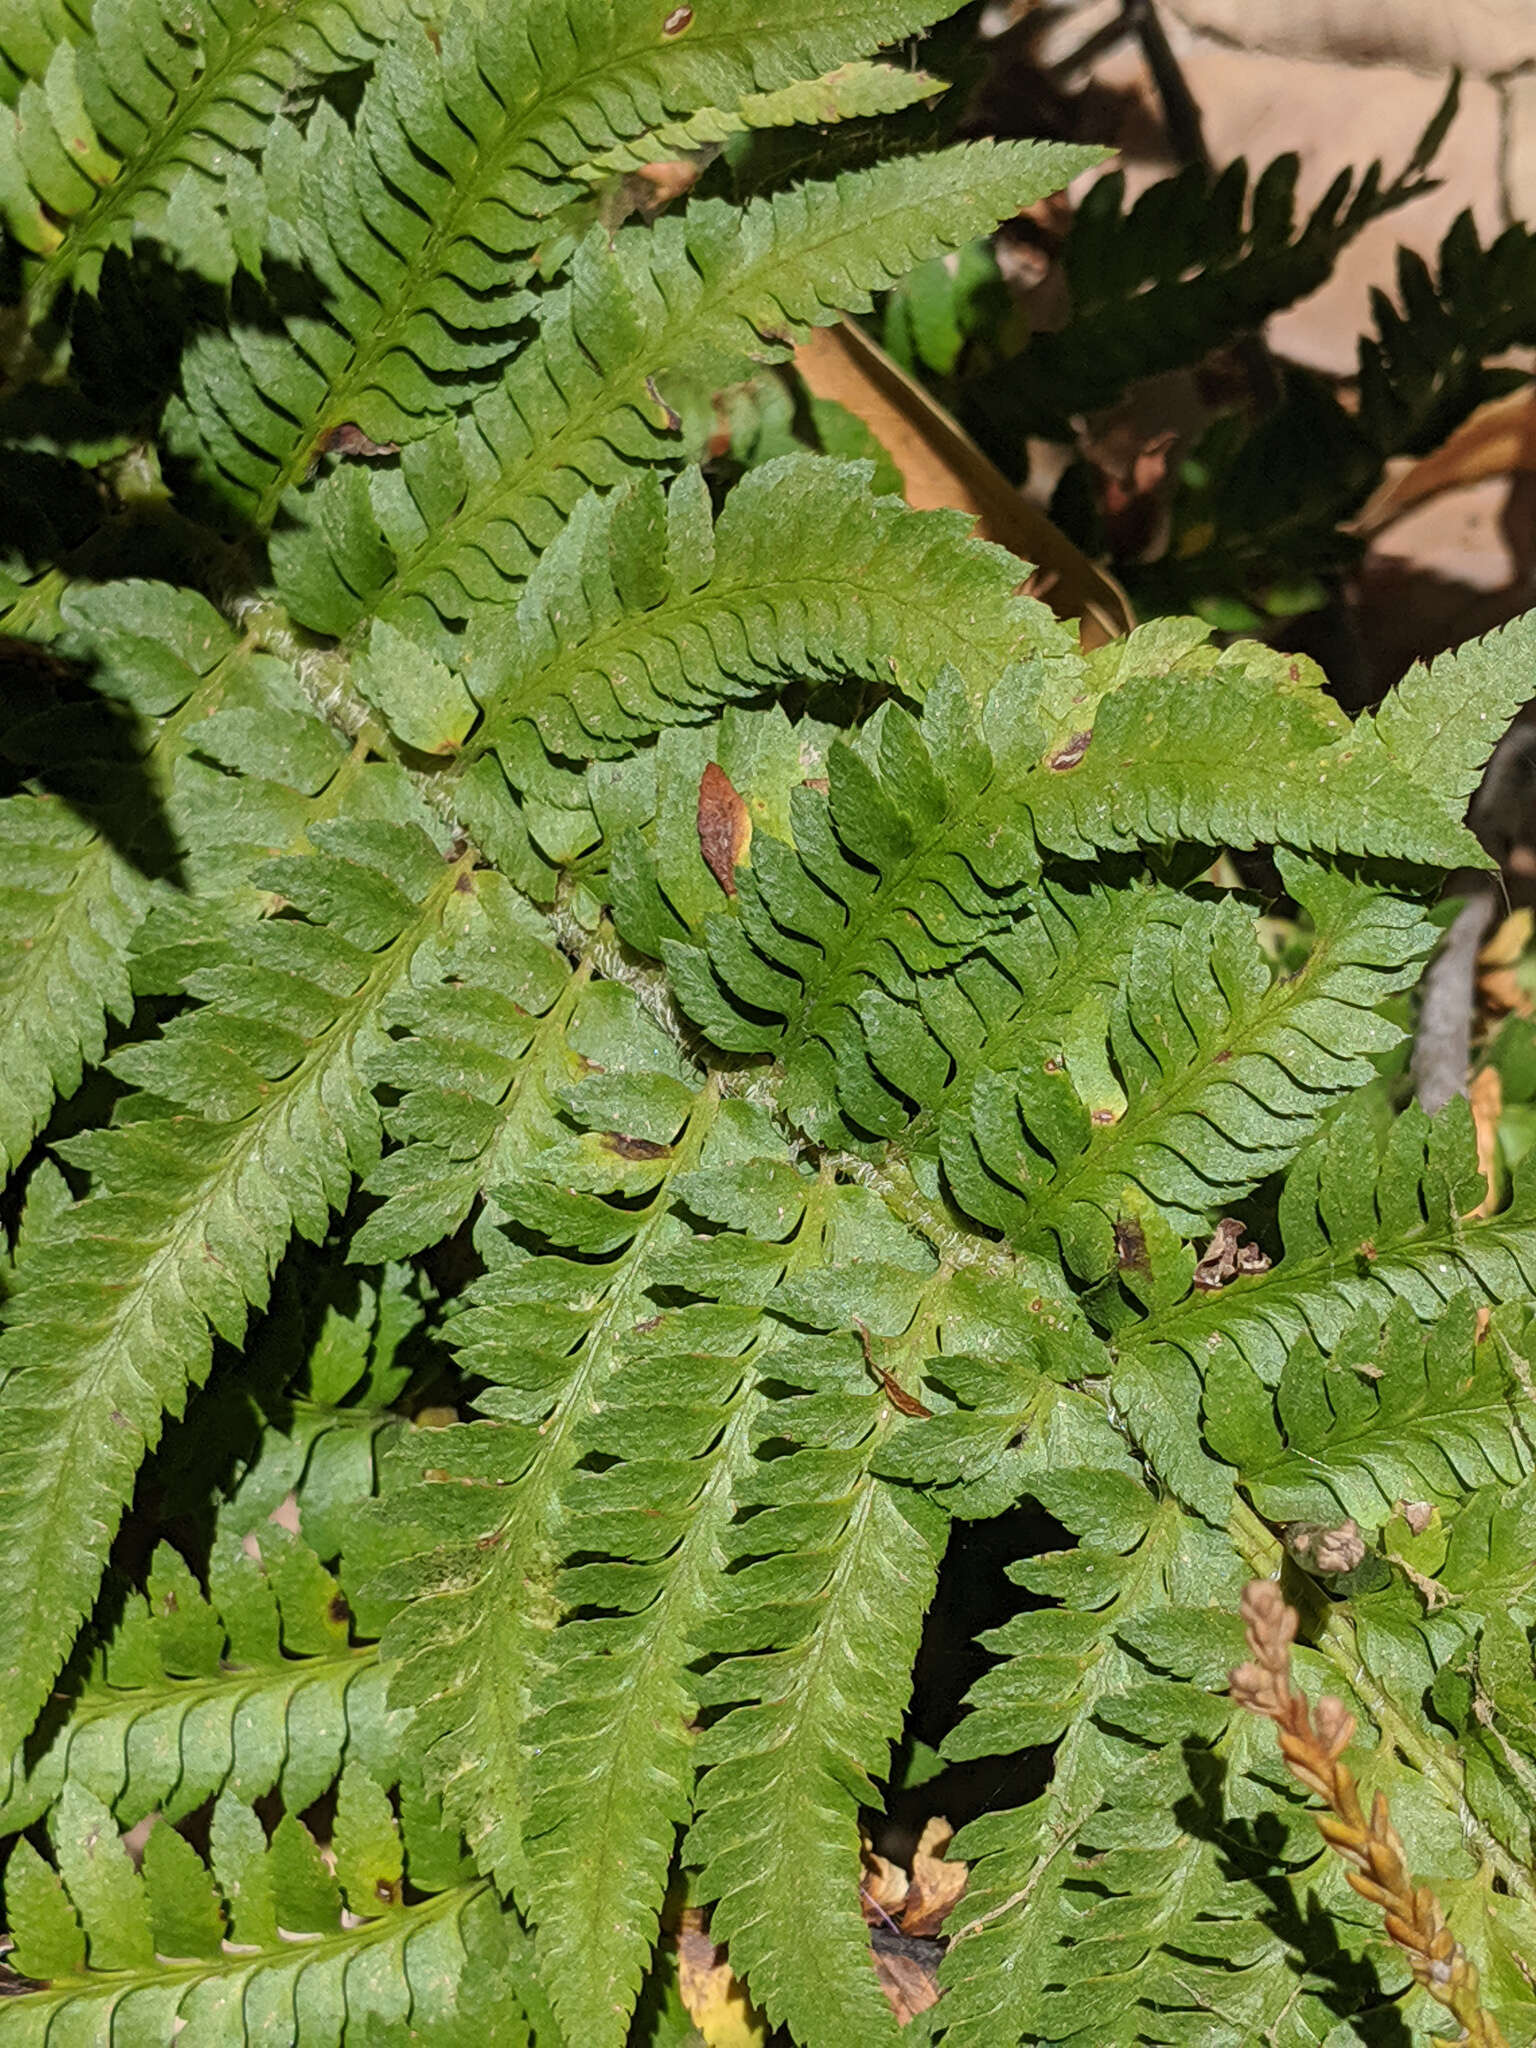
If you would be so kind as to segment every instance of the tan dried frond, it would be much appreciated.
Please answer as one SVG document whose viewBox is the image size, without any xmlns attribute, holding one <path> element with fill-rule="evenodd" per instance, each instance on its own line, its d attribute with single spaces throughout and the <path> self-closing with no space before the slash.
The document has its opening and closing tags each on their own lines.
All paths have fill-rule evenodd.
<svg viewBox="0 0 1536 2048">
<path fill-rule="evenodd" d="M 1251 1660 L 1230 1673 L 1230 1695 L 1238 1704 L 1276 1723 L 1281 1751 L 1292 1774 L 1330 1809 L 1316 1818 L 1324 1839 L 1348 1863 L 1347 1880 L 1358 1893 L 1382 1908 L 1387 1935 L 1406 1953 L 1416 1981 L 1460 2022 L 1469 2048 L 1508 2048 L 1504 2034 L 1480 2003 L 1477 1967 L 1451 1933 L 1433 1889 L 1414 1885 L 1383 1794 L 1377 1793 L 1367 1818 L 1352 1774 L 1340 1757 L 1354 1732 L 1355 1721 L 1338 1699 L 1324 1696 L 1313 1711 L 1291 1681 L 1291 1652 L 1299 1620 L 1274 1581 L 1255 1581 L 1246 1588 L 1241 1605 Z"/>
</svg>

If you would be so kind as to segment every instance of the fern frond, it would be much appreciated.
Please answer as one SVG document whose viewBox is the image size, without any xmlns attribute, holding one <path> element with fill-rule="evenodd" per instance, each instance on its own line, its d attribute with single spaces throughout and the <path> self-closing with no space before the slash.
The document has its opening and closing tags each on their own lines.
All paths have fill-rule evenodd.
<svg viewBox="0 0 1536 2048">
<path fill-rule="evenodd" d="M 741 361 L 780 360 L 809 328 L 870 304 L 870 295 L 920 259 L 958 245 L 1070 178 L 1093 154 L 1061 146 L 978 143 L 795 191 L 741 210 L 712 200 L 645 230 L 595 231 L 576 252 L 570 285 L 542 298 L 540 344 L 458 422 L 413 445 L 397 479 L 381 474 L 373 495 L 355 466 L 289 500 L 272 548 L 280 592 L 297 619 L 321 631 L 346 634 L 370 611 L 430 635 L 437 620 L 464 619 L 473 600 L 504 601 L 587 487 L 619 483 L 628 467 L 671 455 L 674 417 L 654 387 L 669 372 L 732 375 Z M 265 441 L 260 423 L 241 421 L 239 447 L 201 407 L 186 425 L 209 436 L 206 461 L 219 468 L 227 444 L 238 490 Z M 306 472 L 274 443 L 274 463 L 256 510 L 269 520 L 285 488 Z"/>
<path fill-rule="evenodd" d="M 66 1783 L 81 1782 L 127 1827 L 157 1810 L 175 1822 L 226 1788 L 250 1802 L 277 1789 L 290 1811 L 302 1811 L 323 1795 L 347 1757 L 361 1757 L 381 1785 L 395 1783 L 405 1754 L 403 1717 L 388 1715 L 374 1640 L 384 1619 L 357 1605 L 355 1560 L 362 1537 L 358 1508 L 376 1492 L 380 1453 L 404 1424 L 387 1404 L 407 1388 L 425 1313 L 419 1276 L 397 1265 L 371 1281 L 314 1256 L 289 1255 L 279 1275 L 272 1305 L 246 1349 L 242 1379 L 218 1381 L 167 1434 L 145 1476 L 168 1521 L 174 1520 L 198 1568 L 167 1543 L 157 1547 L 142 1588 L 110 1582 L 99 1628 L 86 1633 L 40 1729 L 12 1762 L 9 1793 L 0 1802 L 0 1830 L 21 1829 L 49 1809 Z M 210 1471 L 228 1470 L 229 1488 L 201 1541 Z"/>
<path fill-rule="evenodd" d="M 697 1684 L 692 1669 L 726 1563 L 729 1528 L 752 1468 L 762 1376 L 772 1371 L 780 1327 L 762 1320 L 761 1305 L 776 1283 L 814 1267 L 824 1253 L 825 1211 L 837 1195 L 792 1172 L 780 1149 L 762 1157 L 763 1120 L 726 1106 L 711 1136 L 712 1167 L 679 1178 L 677 1194 L 702 1217 L 773 1195 L 773 1237 L 674 1238 L 652 1256 L 652 1286 L 684 1287 L 701 1301 L 644 1318 L 614 1341 L 615 1360 L 597 1411 L 580 1430 L 585 1452 L 563 1487 L 559 1510 L 563 1549 L 585 1561 L 562 1570 L 554 1588 L 567 1613 L 546 1641 L 527 1728 L 529 1896 L 538 1925 L 542 1975 L 570 2038 L 621 2044 L 657 1923 L 678 1829 L 692 1814 Z"/>
<path fill-rule="evenodd" d="M 485 16 L 452 12 L 439 33 L 402 33 L 392 39 L 362 100 L 354 133 L 336 118 L 316 118 L 279 172 L 279 243 L 318 268 L 328 316 L 341 333 L 292 359 L 293 379 L 311 381 L 310 402 L 293 417 L 304 438 L 288 464 L 288 481 L 297 481 L 336 428 L 351 423 L 379 442 L 412 440 L 467 399 L 516 351 L 521 286 L 551 216 L 582 190 L 581 173 L 606 151 L 682 114 L 776 90 L 927 24 L 944 0 L 845 0 L 813 17 L 767 19 L 749 0 L 723 0 L 673 32 L 666 0 L 526 0 Z"/>
<path fill-rule="evenodd" d="M 1155 1371 L 1165 1346 L 1202 1370 L 1215 1348 L 1230 1347 L 1267 1387 L 1277 1385 L 1292 1347 L 1306 1333 L 1327 1353 L 1339 1342 L 1356 1309 L 1369 1303 L 1383 1316 L 1399 1298 L 1427 1325 L 1464 1289 L 1485 1303 L 1522 1299 L 1536 1289 L 1536 1223 L 1530 1186 L 1522 1178 L 1507 1209 L 1483 1220 L 1465 1220 L 1485 1194 L 1466 1104 L 1458 1100 L 1432 1120 L 1410 1105 L 1395 1120 L 1383 1141 L 1367 1098 L 1355 1098 L 1299 1154 L 1285 1179 L 1278 1210 L 1283 1253 L 1264 1274 L 1240 1279 L 1212 1294 L 1186 1293 L 1187 1279 L 1140 1324 L 1117 1339 L 1122 1359 L 1134 1356 Z"/>
<path fill-rule="evenodd" d="M 80 1787 L 68 1790 L 53 1817 L 54 1868 L 25 1840 L 13 1850 L 5 1884 L 16 1946 L 5 1961 L 25 1995 L 7 2000 L 7 2030 L 17 2042 L 43 2044 L 65 2032 L 163 2042 L 190 2028 L 195 2038 L 232 2040 L 262 2037 L 315 2045 L 362 2024 L 410 2020 L 421 2029 L 451 2024 L 460 1980 L 470 1964 L 514 1977 L 523 1963 L 515 1925 L 505 1920 L 482 1882 L 444 1882 L 428 1861 L 418 1868 L 387 1799 L 359 1768 L 343 1774 L 332 1842 L 334 1876 L 309 1830 L 291 1814 L 280 1819 L 270 1839 L 252 1809 L 225 1793 L 213 1809 L 208 1862 L 164 1819 L 152 1827 L 137 1871 L 106 1808 Z M 402 1904 L 402 1871 L 423 1898 Z"/>
<path fill-rule="evenodd" d="M 1240 332 L 1258 330 L 1270 315 L 1312 293 L 1329 277 L 1343 250 L 1372 222 L 1419 197 L 1432 183 L 1425 172 L 1456 109 L 1454 84 L 1408 165 L 1388 184 L 1376 162 L 1358 179 L 1342 171 L 1299 227 L 1294 212 L 1300 160 L 1292 153 L 1275 158 L 1251 183 L 1247 162 L 1239 158 L 1217 174 L 1193 165 L 1147 188 L 1127 209 L 1124 173 L 1114 171 L 1096 182 L 1077 209 L 1061 258 L 1072 309 L 1062 328 L 1034 333 L 1019 358 L 973 381 L 965 397 L 979 421 L 996 408 L 1019 444 L 1030 433 L 1071 440 L 1070 417 L 1114 405 L 1131 381 L 1195 364 Z"/>
<path fill-rule="evenodd" d="M 441 935 L 425 946 L 408 985 L 402 987 L 386 1017 L 396 1035 L 381 1044 L 368 1069 L 376 1085 L 391 1089 L 399 1100 L 383 1114 L 386 1129 L 399 1143 L 366 1178 L 366 1190 L 385 1199 L 354 1236 L 349 1256 L 363 1262 L 406 1257 L 451 1236 L 487 1187 L 509 1179 L 560 1134 L 555 1108 L 558 1089 L 578 1079 L 581 1058 L 571 1044 L 572 1021 L 591 974 L 590 962 L 571 972 L 540 921 L 494 872 L 478 877 L 475 892 L 450 904 Z"/>
<path fill-rule="evenodd" d="M 1057 751 L 1030 791 L 1031 814 L 1042 846 L 1075 859 L 1092 859 L 1096 849 L 1181 840 L 1236 847 L 1279 843 L 1331 853 L 1372 854 L 1439 866 L 1486 865 L 1486 857 L 1460 820 L 1478 771 L 1522 698 L 1536 631 L 1528 617 L 1409 674 L 1375 713 L 1350 723 L 1321 688 L 1321 675 L 1310 664 L 1247 645 L 1214 658 L 1210 649 L 1148 678 L 1129 669 Z"/>
<path fill-rule="evenodd" d="M 737 869 L 736 915 L 709 918 L 700 947 L 670 941 L 664 947 L 673 986 L 685 1011 L 716 1043 L 736 1051 L 773 1051 L 786 1064 L 785 1108 L 816 1135 L 835 1131 L 839 1095 L 853 1123 L 873 1132 L 900 1128 L 902 1104 L 865 1063 L 859 1027 L 859 1003 L 873 989 L 909 998 L 914 974 L 954 963 L 1018 914 L 1038 870 L 1025 827 L 1009 818 L 1008 788 L 968 716 L 964 688 L 953 674 L 929 695 L 921 725 L 890 704 L 871 721 L 865 749 L 836 742 L 828 752 L 826 797 L 804 785 L 791 795 L 794 848 L 764 833 L 753 838 L 749 866 Z"/>
<path fill-rule="evenodd" d="M 1290 1160 L 1338 1097 L 1372 1079 L 1370 1055 L 1391 1049 L 1401 1033 L 1375 1013 L 1384 1001 L 1412 984 L 1435 936 L 1419 908 L 1295 861 L 1283 869 L 1294 893 L 1313 913 L 1317 936 L 1311 953 L 1295 975 L 1277 978 L 1260 950 L 1250 918 L 1230 899 L 1206 906 L 1176 929 L 1154 924 L 1132 949 L 1122 985 L 1099 1032 L 1077 1019 L 1086 1085 L 1079 1088 L 1073 1071 L 1076 1049 L 977 1078 L 965 1128 L 953 1122 L 941 1135 L 948 1179 L 963 1207 L 1029 1246 L 1049 1233 L 1074 1272 L 1091 1282 L 1116 1261 L 1115 1225 L 1129 1188 L 1139 1189 L 1175 1229 L 1187 1237 Z"/>
<path fill-rule="evenodd" d="M 1110 1811 L 1130 1790 L 1134 1751 L 1105 1724 L 1103 1708 L 1145 1676 L 1131 1631 L 1183 1602 L 1203 1605 L 1237 1580 L 1242 1568 L 1222 1536 L 1189 1523 L 1172 1501 L 1155 1502 L 1129 1473 L 1070 1468 L 1031 1485 L 1049 1511 L 1084 1539 L 1077 1548 L 1020 1562 L 1009 1576 L 1054 1604 L 1021 1614 L 981 1640 L 1003 1657 L 970 1691 L 971 1710 L 946 1740 L 944 1753 L 958 1761 L 1055 1743 L 1050 1785 L 1037 1799 L 1014 1811 L 984 1815 L 961 1830 L 954 1849 L 973 1863 L 966 1899 L 951 1920 L 940 2014 L 947 2048 L 987 2048 L 1001 2040 L 1093 2038 L 1122 2041 L 1114 2022 L 1138 1993 L 1142 1964 L 1157 1944 L 1157 1920 L 1109 1902 L 1126 1885 L 1106 1881 L 1099 1924 L 1083 1918 L 1102 1852 L 1139 1845 L 1152 1860 L 1178 1830 L 1166 1809 L 1145 1840 L 1135 1822 L 1121 1833 Z M 1198 1695 L 1169 1734 L 1200 1725 Z"/>
<path fill-rule="evenodd" d="M 509 1217 L 569 1252 L 501 1256 L 471 1292 L 451 1331 L 466 1369 L 491 1384 L 476 1404 L 484 1420 L 430 1432 L 401 1446 L 387 1514 L 401 1534 L 401 1562 L 380 1576 L 382 1597 L 406 1602 L 385 1635 L 392 1705 L 412 1708 L 429 1779 L 465 1832 L 478 1864 L 521 1891 L 527 1880 L 523 1836 L 527 1797 L 522 1728 L 545 1634 L 556 1612 L 551 1580 L 559 1560 L 555 1503 L 582 1450 L 587 1419 L 601 1399 L 631 1330 L 654 1311 L 648 1297 L 658 1250 L 682 1228 L 671 1210 L 671 1179 L 695 1165 L 716 1111 L 715 1090 L 686 1079 L 674 1053 L 626 995 L 613 986 L 610 1000 L 578 1014 L 570 1030 L 573 1049 L 605 1070 L 576 1085 L 572 1099 L 594 1104 L 638 1092 L 626 1125 L 593 1132 L 548 1156 L 560 1182 L 528 1175 L 492 1192 Z M 632 1196 L 627 1206 L 602 1199 L 621 1190 Z"/>
<path fill-rule="evenodd" d="M 192 13 L 159 0 L 97 0 L 88 39 L 56 41 L 43 74 L 21 86 L 12 116 L 0 121 L 0 208 L 12 233 L 33 259 L 23 269 L 31 317 L 40 318 L 66 283 L 94 291 L 108 250 L 130 250 L 136 235 L 152 235 L 166 243 L 178 261 L 225 282 L 238 264 L 258 267 L 266 214 L 252 162 L 274 114 L 298 91 L 364 62 L 402 18 L 401 0 L 300 0 L 276 9 L 248 0 L 200 0 Z"/>
<path fill-rule="evenodd" d="M 199 794 L 212 778 L 189 758 L 195 753 L 253 768 L 243 820 L 252 849 L 294 837 L 305 809 L 299 795 L 324 790 L 345 757 L 339 743 L 309 711 L 287 671 L 193 592 L 132 581 L 65 591 L 60 604 L 62 630 L 49 651 L 86 669 L 100 700 L 90 709 L 58 710 L 52 732 L 26 736 L 51 793 L 15 796 L 0 807 L 0 827 L 9 851 L 0 915 L 0 1102 L 0 1157 L 8 1168 L 22 1159 L 59 1090 L 70 1091 L 105 1048 L 107 1017 L 126 1023 L 132 1005 L 129 947 L 151 904 L 167 893 L 154 883 L 196 864 L 212 822 Z M 224 890 L 240 871 L 221 807 L 212 858 Z"/>
<path fill-rule="evenodd" d="M 152 1564 L 145 1593 L 129 1595 L 117 1625 L 63 1719 L 15 1761 L 10 1792 L 0 1805 L 0 1829 L 17 1832 L 54 1806 L 69 1786 L 84 1786 L 126 1828 L 157 1810 L 175 1822 L 226 1789 L 248 1803 L 277 1788 L 290 1812 L 302 1811 L 327 1791 L 346 1755 L 362 1755 L 386 1785 L 399 1771 L 399 1750 L 385 1738 L 384 1684 L 372 1646 L 350 1642 L 347 1603 L 335 1579 L 304 1544 L 270 1523 L 249 1541 L 226 1529 L 211 1552 L 207 1597 L 179 1553 L 162 1543 Z"/>
<path fill-rule="evenodd" d="M 67 1157 L 92 1173 L 96 1185 L 25 1268 L 0 1350 L 8 1374 L 0 1394 L 5 1441 L 0 1490 L 8 1504 L 2 1550 L 15 1594 L 0 1620 L 0 1663 L 7 1672 L 0 1717 L 7 1752 L 25 1732 L 93 1595 L 104 1552 L 142 1456 L 208 1369 L 214 1332 L 237 1340 L 294 1228 L 317 1239 L 359 1168 L 366 1172 L 378 1157 L 378 1111 L 361 1066 L 378 1038 L 380 1010 L 457 888 L 473 888 L 470 856 L 446 863 L 419 830 L 357 823 L 312 828 L 320 852 L 271 864 L 262 879 L 315 921 L 276 918 L 251 929 L 238 956 L 192 975 L 189 988 L 205 1005 L 174 1020 L 157 1043 L 128 1046 L 113 1062 L 123 1077 L 184 1112 L 133 1117 L 68 1143 Z"/>
<path fill-rule="evenodd" d="M 704 153 L 729 138 L 755 130 L 829 124 L 899 112 L 947 90 L 945 82 L 922 71 L 878 62 L 848 62 L 818 78 L 802 80 L 772 92 L 745 95 L 733 108 L 703 108 L 685 120 L 666 123 L 628 143 L 612 148 L 583 168 L 582 175 L 594 180 L 639 171 L 652 162 Z"/>
<path fill-rule="evenodd" d="M 699 1866 L 698 1895 L 714 1902 L 711 1924 L 765 2012 L 800 2034 L 864 2045 L 898 2038 L 868 1962 L 868 1939 L 857 1904 L 858 1807 L 878 1803 L 873 1781 L 885 1774 L 946 1530 L 942 1519 L 917 1496 L 904 1496 L 869 1475 L 869 1463 L 893 1416 L 881 1392 L 835 1392 L 839 1346 L 810 1347 L 786 1369 L 828 1389 L 771 1404 L 758 1424 L 763 1439 L 784 1438 L 800 1447 L 796 1457 L 763 1463 L 743 1498 L 761 1511 L 732 1540 L 735 1569 L 725 1584 L 722 1612 L 701 1646 L 729 1654 L 699 1681 L 704 1705 L 727 1708 L 699 1743 L 699 1814 L 684 1846 L 685 1859 Z"/>
<path fill-rule="evenodd" d="M 868 497 L 869 466 L 794 455 L 754 468 L 730 494 L 713 524 L 700 472 L 684 472 L 665 495 L 654 475 L 581 503 L 538 562 L 516 606 L 478 612 L 466 640 L 462 665 L 483 712 L 466 752 L 505 748 L 517 721 L 531 720 L 549 752 L 576 758 L 620 753 L 667 722 L 702 718 L 717 704 L 800 680 L 859 676 L 922 700 L 948 661 L 963 666 L 971 691 L 980 696 L 1015 659 L 1066 649 L 1066 633 L 1036 601 L 1016 595 L 1020 567 L 1012 555 L 968 539 L 964 515 L 912 513 L 898 500 Z"/>
<path fill-rule="evenodd" d="M 0 836 L 7 879 L 0 887 L 0 1124 L 0 1162 L 8 1173 L 24 1159 L 58 1092 L 70 1094 L 105 1048 L 108 1017 L 125 1022 L 133 1006 L 126 955 L 147 904 L 148 884 L 86 821 L 54 798 L 21 795 L 0 804 Z"/>
<path fill-rule="evenodd" d="M 1382 1316 L 1374 1303 L 1362 1304 L 1326 1355 L 1309 1334 L 1297 1340 L 1276 1388 L 1266 1387 L 1233 1347 L 1221 1346 L 1209 1359 L 1203 1399 L 1204 1432 L 1213 1450 L 1239 1471 L 1241 1483 L 1259 1512 L 1272 1522 L 1333 1521 L 1342 1512 L 1368 1532 L 1380 1527 L 1401 1500 L 1450 1505 L 1476 1486 L 1519 1481 L 1532 1469 L 1531 1416 L 1497 1341 L 1475 1342 L 1476 1313 L 1470 1294 L 1457 1294 L 1427 1333 L 1401 1297 Z"/>
</svg>

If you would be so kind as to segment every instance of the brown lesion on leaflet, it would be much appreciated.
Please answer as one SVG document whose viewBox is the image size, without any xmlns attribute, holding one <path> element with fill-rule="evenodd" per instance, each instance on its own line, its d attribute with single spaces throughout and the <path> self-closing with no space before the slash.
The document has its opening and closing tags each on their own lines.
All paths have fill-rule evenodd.
<svg viewBox="0 0 1536 2048">
<path fill-rule="evenodd" d="M 880 1384 L 892 1406 L 903 1416 L 916 1419 L 932 1419 L 932 1412 L 918 1398 L 903 1388 L 893 1373 L 879 1363 L 874 1357 L 868 1327 L 861 1321 L 855 1320 L 853 1327 L 859 1339 L 866 1365 L 873 1376 Z"/>
<path fill-rule="evenodd" d="M 604 1134 L 602 1141 L 604 1147 L 621 1158 L 632 1161 L 654 1161 L 669 1157 L 672 1149 L 669 1145 L 615 1131 Z"/>
</svg>

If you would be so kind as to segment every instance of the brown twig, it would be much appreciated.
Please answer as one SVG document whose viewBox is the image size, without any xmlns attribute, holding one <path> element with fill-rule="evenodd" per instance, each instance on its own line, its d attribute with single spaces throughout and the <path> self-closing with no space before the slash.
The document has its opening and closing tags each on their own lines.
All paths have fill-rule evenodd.
<svg viewBox="0 0 1536 2048">
<path fill-rule="evenodd" d="M 1449 1930 L 1439 1900 L 1430 1886 L 1415 1886 L 1405 1863 L 1402 1843 L 1390 1823 L 1386 1798 L 1378 1791 L 1367 1819 L 1351 1771 L 1340 1759 L 1354 1731 L 1355 1721 L 1337 1698 L 1321 1697 L 1314 1711 L 1291 1683 L 1291 1650 L 1299 1620 L 1274 1581 L 1259 1580 L 1246 1587 L 1241 1606 L 1251 1660 L 1229 1674 L 1233 1701 L 1276 1723 L 1282 1754 L 1293 1776 L 1331 1809 L 1316 1819 L 1323 1837 L 1350 1867 L 1346 1878 L 1355 1891 L 1382 1908 L 1387 1935 L 1405 1952 L 1416 1981 L 1459 2021 L 1468 2048 L 1508 2048 L 1504 2034 L 1480 2004 L 1478 1969 Z"/>
</svg>

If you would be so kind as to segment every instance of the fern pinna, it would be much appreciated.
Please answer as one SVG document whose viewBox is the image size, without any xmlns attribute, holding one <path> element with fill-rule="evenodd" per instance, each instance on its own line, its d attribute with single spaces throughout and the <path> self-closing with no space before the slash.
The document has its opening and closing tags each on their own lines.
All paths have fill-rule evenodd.
<svg viewBox="0 0 1536 2048">
<path fill-rule="evenodd" d="M 971 1870 L 919 2038 L 961 2044 L 1417 2039 L 1432 2016 L 1336 1874 L 1271 1752 L 1224 1696 L 1245 1580 L 1282 1568 L 1300 1591 L 1312 1661 L 1381 1740 L 1367 1768 L 1519 2041 L 1534 2035 L 1521 1958 L 1533 1953 L 1532 1193 L 1485 1208 L 1466 1109 L 1390 1117 L 1390 1067 L 1443 869 L 1482 860 L 1461 819 L 1483 761 L 1529 687 L 1529 624 L 1434 664 L 1350 724 L 1309 664 L 1163 620 L 1093 653 L 1022 588 L 1017 560 L 872 489 L 872 467 L 784 446 L 718 462 L 714 397 L 1088 168 L 1092 151 L 983 141 L 941 145 L 907 46 L 944 0 L 511 0 L 508 6 L 25 0 L 1 31 L 6 707 L 0 1137 L 12 1176 L 0 1408 L 6 2027 L 18 2042 L 468 2041 L 593 2048 L 687 2040 L 699 1994 L 677 1961 L 684 1904 L 746 1985 L 748 2034 L 847 2048 L 896 2038 L 860 1902 L 860 1836 L 909 1767 L 911 1674 L 957 1522 L 1020 1530 L 1015 1596 L 935 1766 L 1001 1759 L 954 1852 Z M 796 183 L 732 139 L 800 121 L 860 168 Z M 634 170 L 681 150 L 702 173 L 686 204 L 634 219 Z M 1272 848 L 1288 925 L 1212 860 Z"/>
</svg>

